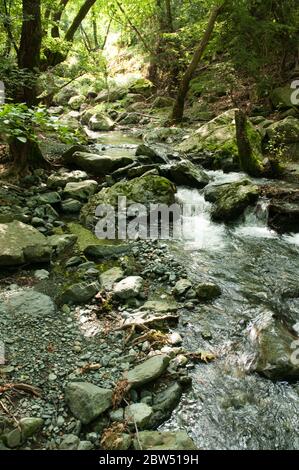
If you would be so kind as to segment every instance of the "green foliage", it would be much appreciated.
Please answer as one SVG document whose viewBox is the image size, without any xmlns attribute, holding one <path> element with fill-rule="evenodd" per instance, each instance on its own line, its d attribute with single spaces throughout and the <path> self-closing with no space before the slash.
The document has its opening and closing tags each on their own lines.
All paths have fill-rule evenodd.
<svg viewBox="0 0 299 470">
<path fill-rule="evenodd" d="M 43 132 L 52 133 L 59 137 L 64 143 L 77 143 L 80 141 L 78 136 L 70 131 L 69 128 L 63 125 L 55 118 L 49 115 L 46 109 L 41 107 L 32 109 L 28 108 L 25 104 L 5 104 L 0 107 L 0 134 L 4 136 L 9 141 L 12 139 L 16 139 L 24 144 L 28 141 L 38 141 L 38 132 Z"/>
</svg>

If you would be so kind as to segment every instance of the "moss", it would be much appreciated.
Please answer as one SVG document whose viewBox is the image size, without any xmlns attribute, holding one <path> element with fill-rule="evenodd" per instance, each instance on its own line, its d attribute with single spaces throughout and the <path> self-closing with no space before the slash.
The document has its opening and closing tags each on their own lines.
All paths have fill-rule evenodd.
<svg viewBox="0 0 299 470">
<path fill-rule="evenodd" d="M 250 175 L 255 176 L 259 176 L 263 174 L 264 170 L 262 150 L 262 139 L 259 133 L 247 119 L 245 131 L 250 145 L 251 151 L 251 155 L 248 155 L 246 159 L 240 159 L 240 167 Z"/>
</svg>

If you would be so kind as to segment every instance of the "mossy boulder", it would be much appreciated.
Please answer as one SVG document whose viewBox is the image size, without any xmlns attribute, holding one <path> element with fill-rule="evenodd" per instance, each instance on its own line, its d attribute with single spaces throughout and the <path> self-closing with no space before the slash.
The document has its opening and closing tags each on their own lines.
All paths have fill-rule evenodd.
<svg viewBox="0 0 299 470">
<path fill-rule="evenodd" d="M 282 120 L 274 123 L 269 126 L 266 131 L 267 135 L 270 139 L 275 139 L 278 143 L 282 143 L 289 144 L 299 142 L 299 120 L 294 117 L 290 116 Z"/>
<path fill-rule="evenodd" d="M 236 134 L 238 150 L 239 162 L 241 170 L 242 170 L 250 175 L 255 177 L 262 176 L 266 171 L 266 166 L 262 151 L 262 135 L 247 118 L 245 114 L 240 110 L 238 110 L 235 117 L 236 125 Z"/>
<path fill-rule="evenodd" d="M 206 151 L 208 151 L 215 155 L 216 154 L 220 162 L 218 167 L 221 167 L 221 160 L 230 159 L 238 162 L 238 149 L 236 137 L 235 116 L 236 109 L 232 109 L 220 115 L 202 126 L 196 131 L 192 133 L 178 146 L 178 150 L 187 154 L 192 153 L 200 153 Z"/>
<path fill-rule="evenodd" d="M 186 130 L 180 128 L 174 127 L 158 127 L 149 130 L 144 133 L 143 138 L 144 141 L 149 144 L 160 142 L 167 143 L 180 142 L 185 134 L 186 136 Z"/>
<path fill-rule="evenodd" d="M 273 123 L 267 127 L 266 132 L 266 136 L 275 144 L 273 145 L 283 149 L 283 153 L 286 160 L 297 162 L 299 162 L 299 119 L 289 116 L 284 119 L 280 121 Z"/>
<path fill-rule="evenodd" d="M 138 203 L 142 204 L 149 208 L 151 204 L 156 204 L 158 203 L 172 205 L 175 201 L 176 186 L 167 179 L 160 176 L 150 175 L 132 179 L 131 181 L 121 182 L 117 183 L 111 187 L 102 189 L 98 194 L 94 195 L 82 209 L 80 218 L 82 223 L 87 226 L 94 226 L 95 218 L 95 211 L 98 205 L 109 205 L 116 209 L 118 206 L 119 197 L 127 197 L 127 205 Z"/>
<path fill-rule="evenodd" d="M 74 95 L 76 96 L 72 96 L 68 102 L 68 106 L 72 109 L 76 111 L 80 109 L 82 105 L 85 101 L 85 96 L 83 95 Z"/>
<path fill-rule="evenodd" d="M 139 94 L 145 96 L 150 96 L 154 88 L 154 86 L 152 82 L 146 79 L 142 78 L 137 78 L 133 80 L 132 80 L 127 90 L 131 93 Z"/>
<path fill-rule="evenodd" d="M 0 266 L 17 266 L 26 263 L 36 263 L 49 262 L 52 254 L 52 249 L 46 237 L 33 227 L 22 223 L 22 222 L 15 221 L 7 224 L 0 224 Z"/>
<path fill-rule="evenodd" d="M 214 203 L 212 210 L 212 219 L 219 221 L 230 221 L 235 219 L 242 215 L 245 209 L 256 202 L 259 196 L 259 188 L 250 181 L 248 179 L 235 182 L 211 186 L 205 190 L 205 199 L 210 202 Z"/>
<path fill-rule="evenodd" d="M 81 119 L 81 123 L 88 126 L 91 130 L 96 131 L 109 131 L 114 129 L 115 124 L 109 116 L 105 112 L 103 105 L 99 104 L 89 109 L 82 115 Z"/>
<path fill-rule="evenodd" d="M 107 90 L 103 90 L 99 93 L 95 99 L 96 103 L 114 102 L 120 100 L 121 100 L 125 97 L 128 92 L 128 90 L 124 87 L 120 87 L 115 89 Z"/>
<path fill-rule="evenodd" d="M 292 101 L 292 94 L 294 93 L 294 89 L 292 89 L 289 84 L 288 86 L 280 87 L 274 89 L 271 95 L 271 100 L 275 108 L 286 109 L 294 107 L 295 105 Z"/>
</svg>

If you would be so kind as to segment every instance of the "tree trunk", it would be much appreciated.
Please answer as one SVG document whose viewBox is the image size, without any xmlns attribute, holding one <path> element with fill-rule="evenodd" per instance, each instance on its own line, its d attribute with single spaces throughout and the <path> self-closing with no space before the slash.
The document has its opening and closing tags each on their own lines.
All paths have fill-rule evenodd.
<svg viewBox="0 0 299 470">
<path fill-rule="evenodd" d="M 221 11 L 222 11 L 223 5 L 212 8 L 210 15 L 207 27 L 201 42 L 199 46 L 196 50 L 193 57 L 191 62 L 186 71 L 179 86 L 179 88 L 175 104 L 172 113 L 172 117 L 171 119 L 173 123 L 178 123 L 182 121 L 184 113 L 185 102 L 187 94 L 189 90 L 189 86 L 194 74 L 205 51 L 208 45 L 213 32 L 218 17 Z"/>
<path fill-rule="evenodd" d="M 254 153 L 252 145 L 249 139 L 249 134 L 247 128 L 247 117 L 245 113 L 241 110 L 237 110 L 235 114 L 236 132 L 237 144 L 238 148 L 239 160 L 241 169 L 251 176 L 256 177 L 262 176 L 265 171 L 262 162 L 258 160 L 258 159 Z"/>
<path fill-rule="evenodd" d="M 37 81 L 39 73 L 41 43 L 42 39 L 41 15 L 40 0 L 23 0 L 22 4 L 23 8 L 23 18 L 20 45 L 18 51 L 18 66 L 19 70 L 24 70 L 29 73 L 30 79 L 26 82 L 22 84 L 17 92 L 15 101 L 21 103 L 25 102 L 28 107 L 34 107 L 37 103 Z M 32 169 L 46 166 L 46 163 L 36 142 L 29 140 L 25 143 L 21 142 L 14 138 L 9 145 L 11 155 L 13 159 L 13 165 L 12 172 L 22 176 Z"/>
<path fill-rule="evenodd" d="M 18 51 L 18 67 L 20 70 L 24 70 L 30 73 L 30 78 L 19 90 L 17 94 L 17 102 L 25 102 L 29 107 L 34 106 L 37 102 L 37 93 L 36 84 L 39 72 L 41 43 L 42 39 L 41 14 L 40 0 L 23 0 L 23 18 L 20 45 Z"/>
<path fill-rule="evenodd" d="M 48 163 L 44 158 L 38 145 L 35 141 L 28 140 L 25 144 L 21 142 L 14 138 L 9 144 L 10 154 L 12 158 L 12 167 L 10 173 L 18 177 L 21 177 L 29 173 L 33 170 L 39 168 L 48 168 Z"/>
<path fill-rule="evenodd" d="M 62 15 L 64 11 L 69 0 L 61 0 L 60 3 L 59 7 L 58 5 L 58 10 L 54 13 L 53 18 L 54 26 L 52 27 L 51 34 L 52 38 L 59 38 L 60 36 L 59 22 L 60 22 Z"/>
</svg>

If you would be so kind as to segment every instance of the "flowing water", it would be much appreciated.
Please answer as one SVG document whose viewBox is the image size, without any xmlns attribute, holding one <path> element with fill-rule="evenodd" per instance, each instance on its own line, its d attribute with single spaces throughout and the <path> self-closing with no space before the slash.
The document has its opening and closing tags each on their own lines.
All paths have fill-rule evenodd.
<svg viewBox="0 0 299 470">
<path fill-rule="evenodd" d="M 216 302 L 186 313 L 180 328 L 185 337 L 185 346 L 192 350 L 211 350 L 219 357 L 214 363 L 197 365 L 193 371 L 193 388 L 184 398 L 168 423 L 164 424 L 163 429 L 185 428 L 201 449 L 299 449 L 299 388 L 294 384 L 273 382 L 250 371 L 254 351 L 248 340 L 251 325 L 272 312 L 294 324 L 299 320 L 299 299 L 282 297 L 283 293 L 298 288 L 299 274 L 299 235 L 279 236 L 267 227 L 267 200 L 260 200 L 255 208 L 248 210 L 242 220 L 229 226 L 212 222 L 210 214 L 211 205 L 205 201 L 202 192 L 181 187 L 178 191 L 178 201 L 187 204 L 195 204 L 199 209 L 191 227 L 193 241 L 178 241 L 172 246 L 181 262 L 188 266 L 189 277 L 195 281 L 210 280 L 221 286 L 223 294 Z M 245 176 L 240 174 L 223 174 L 219 172 L 210 172 L 216 183 L 234 181 Z"/>
<path fill-rule="evenodd" d="M 188 268 L 188 277 L 194 281 L 213 281 L 221 287 L 223 295 L 211 304 L 204 304 L 185 313 L 178 328 L 184 337 L 184 346 L 192 351 L 207 350 L 216 354 L 217 360 L 208 364 L 197 364 L 192 371 L 193 387 L 184 397 L 169 422 L 163 424 L 162 429 L 186 429 L 200 449 L 299 449 L 299 385 L 282 382 L 274 382 L 255 373 L 250 370 L 254 354 L 249 338 L 252 325 L 266 317 L 273 312 L 292 326 L 299 321 L 299 299 L 284 294 L 298 289 L 299 275 L 299 234 L 278 235 L 267 227 L 267 215 L 268 201 L 261 198 L 255 208 L 249 209 L 241 220 L 230 225 L 215 223 L 211 220 L 211 205 L 205 201 L 202 191 L 179 187 L 177 197 L 179 203 L 196 206 L 196 215 L 189 220 L 186 214 L 187 239 L 171 242 L 170 246 L 180 262 Z M 101 135 L 97 145 L 104 151 L 108 149 L 118 155 L 133 151 L 139 141 L 129 140 L 127 136 L 109 133 Z M 208 172 L 213 180 L 211 184 L 236 181 L 245 177 L 243 173 Z M 257 179 L 257 185 L 270 181 Z"/>
</svg>

